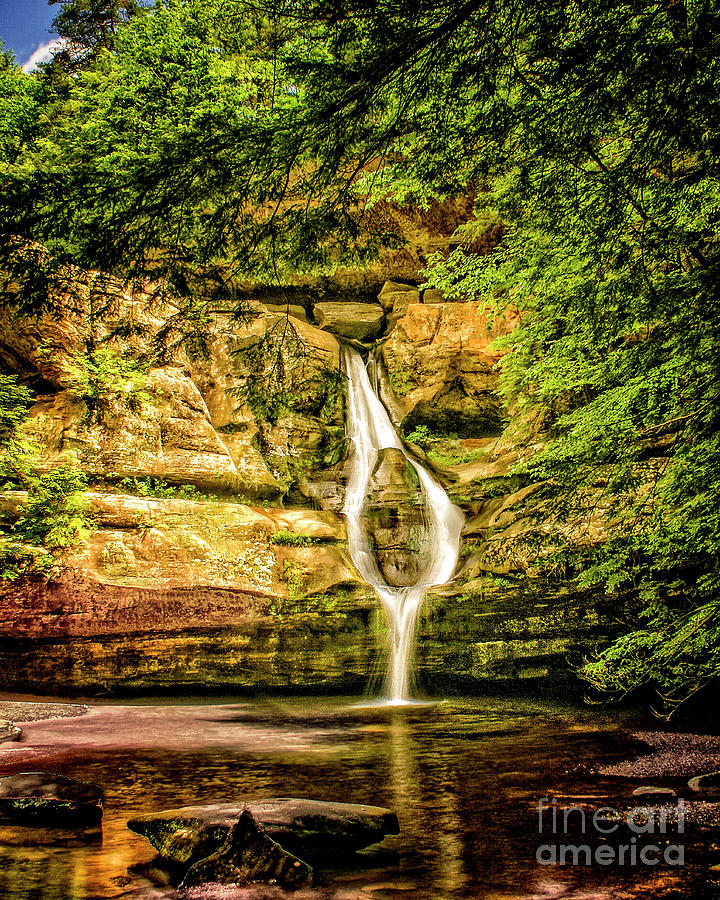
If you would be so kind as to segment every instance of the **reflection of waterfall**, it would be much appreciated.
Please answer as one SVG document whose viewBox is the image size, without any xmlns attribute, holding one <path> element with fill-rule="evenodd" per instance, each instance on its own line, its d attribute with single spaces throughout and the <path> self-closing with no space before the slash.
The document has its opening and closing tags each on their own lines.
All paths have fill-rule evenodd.
<svg viewBox="0 0 720 900">
<path fill-rule="evenodd" d="M 446 493 L 427 471 L 406 453 L 385 409 L 372 386 L 362 359 L 358 352 L 346 347 L 343 353 L 348 382 L 347 419 L 349 436 L 353 444 L 344 510 L 346 516 L 350 556 L 363 578 L 373 587 L 384 606 L 389 620 L 391 636 L 390 663 L 388 679 L 388 700 L 399 703 L 409 700 L 409 668 L 418 610 L 428 588 L 448 582 L 456 566 L 463 519 L 461 511 L 451 503 Z M 421 486 L 430 544 L 429 560 L 415 584 L 409 587 L 394 587 L 387 584 L 378 567 L 363 520 L 366 508 L 369 483 L 380 451 L 386 448 L 399 449 L 417 472 Z"/>
</svg>

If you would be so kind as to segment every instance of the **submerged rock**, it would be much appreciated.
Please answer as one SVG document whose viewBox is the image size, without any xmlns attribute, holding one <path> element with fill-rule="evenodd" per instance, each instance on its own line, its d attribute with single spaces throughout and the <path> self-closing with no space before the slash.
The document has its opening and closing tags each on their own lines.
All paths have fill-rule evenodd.
<svg viewBox="0 0 720 900">
<path fill-rule="evenodd" d="M 153 847 L 166 859 L 181 865 L 190 865 L 220 851 L 233 828 L 246 811 L 263 827 L 265 834 L 288 852 L 303 859 L 322 860 L 353 852 L 380 841 L 388 834 L 399 834 L 398 817 L 388 809 L 371 806 L 289 798 L 272 799 L 179 808 L 138 816 L 128 822 L 128 829 L 147 838 Z"/>
<path fill-rule="evenodd" d="M 0 743 L 13 741 L 17 741 L 22 735 L 22 730 L 16 726 L 12 721 L 0 719 Z"/>
<path fill-rule="evenodd" d="M 236 824 L 228 831 L 224 842 L 218 851 L 192 865 L 181 884 L 186 887 L 208 882 L 241 884 L 258 881 L 276 883 L 288 888 L 296 887 L 312 878 L 312 870 L 309 865 L 283 849 L 278 843 L 268 836 L 262 825 L 248 810 L 244 810 Z"/>
<path fill-rule="evenodd" d="M 96 824 L 102 819 L 103 791 L 99 786 L 60 775 L 42 772 L 31 772 L 0 778 L 0 821 L 34 825 L 65 826 Z"/>
</svg>

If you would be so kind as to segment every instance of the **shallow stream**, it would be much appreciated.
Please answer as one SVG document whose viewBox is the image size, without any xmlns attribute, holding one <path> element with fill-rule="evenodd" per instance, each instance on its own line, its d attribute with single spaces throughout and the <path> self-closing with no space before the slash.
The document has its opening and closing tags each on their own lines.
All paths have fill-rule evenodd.
<svg viewBox="0 0 720 900">
<path fill-rule="evenodd" d="M 102 837 L 88 843 L 62 840 L 61 834 L 0 826 L 0 896 L 6 900 L 85 900 L 116 897 L 161 898 L 179 895 L 158 883 L 159 873 L 149 866 L 155 854 L 147 842 L 125 829 L 130 815 L 184 805 L 241 800 L 245 797 L 293 796 L 390 806 L 399 816 L 402 833 L 361 854 L 354 863 L 323 874 L 324 884 L 288 895 L 275 888 L 254 888 L 222 894 L 225 898 L 312 897 L 441 900 L 445 898 L 560 898 L 711 897 L 705 864 L 689 846 L 684 867 L 642 866 L 546 866 L 536 862 L 536 849 L 549 838 L 538 835 L 538 799 L 549 796 L 588 798 L 614 792 L 628 797 L 636 783 L 593 775 L 593 767 L 633 756 L 630 719 L 524 700 L 456 699 L 427 706 L 361 708 L 347 697 L 243 703 L 202 703 L 94 706 L 87 716 L 25 724 L 22 743 L 0 747 L 0 775 L 41 769 L 99 783 L 107 792 Z"/>
</svg>

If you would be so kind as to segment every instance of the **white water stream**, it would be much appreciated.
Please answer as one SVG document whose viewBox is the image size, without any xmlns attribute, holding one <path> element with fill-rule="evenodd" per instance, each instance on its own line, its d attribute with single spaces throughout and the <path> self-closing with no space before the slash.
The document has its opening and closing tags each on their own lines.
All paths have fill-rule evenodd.
<svg viewBox="0 0 720 900">
<path fill-rule="evenodd" d="M 343 512 L 346 518 L 350 556 L 363 578 L 373 587 L 385 610 L 390 624 L 391 641 L 387 691 L 387 700 L 395 705 L 410 702 L 409 688 L 410 666 L 418 611 L 428 588 L 446 583 L 451 578 L 457 563 L 460 535 L 464 520 L 462 512 L 454 506 L 441 486 L 406 452 L 385 408 L 375 392 L 360 353 L 346 346 L 343 351 L 345 368 L 348 378 L 347 421 L 348 434 L 353 446 Z M 422 489 L 429 542 L 430 559 L 415 584 L 409 587 L 388 586 L 379 569 L 362 519 L 367 505 L 369 483 L 381 449 L 398 448 L 418 473 Z"/>
</svg>

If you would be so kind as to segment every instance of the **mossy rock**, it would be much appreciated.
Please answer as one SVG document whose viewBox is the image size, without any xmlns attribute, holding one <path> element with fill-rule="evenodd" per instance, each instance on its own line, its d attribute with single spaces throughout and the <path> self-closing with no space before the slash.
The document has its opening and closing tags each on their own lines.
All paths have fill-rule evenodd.
<svg viewBox="0 0 720 900">
<path fill-rule="evenodd" d="M 66 776 L 43 772 L 28 772 L 0 778 L 0 821 L 23 825 L 65 827 L 96 825 L 102 819 L 103 791 L 98 785 L 73 779 Z"/>
</svg>

